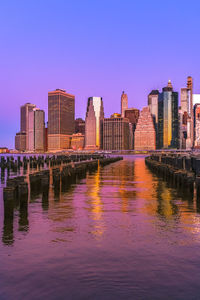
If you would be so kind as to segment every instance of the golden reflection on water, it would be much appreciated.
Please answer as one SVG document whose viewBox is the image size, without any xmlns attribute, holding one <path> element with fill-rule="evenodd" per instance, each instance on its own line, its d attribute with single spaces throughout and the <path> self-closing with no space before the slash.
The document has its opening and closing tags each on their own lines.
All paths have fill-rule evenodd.
<svg viewBox="0 0 200 300">
<path fill-rule="evenodd" d="M 88 216 L 95 222 L 91 224 L 92 228 L 91 232 L 94 236 L 98 238 L 102 236 L 105 231 L 105 225 L 103 219 L 103 204 L 100 193 L 101 189 L 100 181 L 100 165 L 98 165 L 98 168 L 96 172 L 91 176 L 92 175 L 87 176 L 86 181 L 86 187 L 87 187 L 86 191 L 86 195 L 89 214 Z"/>
<path fill-rule="evenodd" d="M 173 198 L 172 191 L 166 185 L 166 183 L 154 176 L 148 169 L 145 165 L 144 159 L 136 159 L 135 162 L 134 172 L 135 174 L 135 179 L 137 182 L 137 198 L 145 200 L 142 206 L 141 211 L 145 212 L 148 214 L 153 215 L 158 214 L 166 219 L 170 219 L 173 215 L 177 213 L 177 209 L 176 205 L 172 202 Z"/>
</svg>

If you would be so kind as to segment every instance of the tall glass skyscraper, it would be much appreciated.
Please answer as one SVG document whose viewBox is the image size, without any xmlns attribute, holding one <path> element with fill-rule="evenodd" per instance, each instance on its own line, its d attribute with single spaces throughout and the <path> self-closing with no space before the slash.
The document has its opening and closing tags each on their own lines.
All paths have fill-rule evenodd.
<svg viewBox="0 0 200 300">
<path fill-rule="evenodd" d="M 170 81 L 169 80 L 168 85 L 168 86 L 163 88 L 162 93 L 159 94 L 158 109 L 158 132 L 159 148 L 178 148 L 179 144 L 179 135 L 178 114 L 178 93 L 173 91 L 173 88 Z"/>
<path fill-rule="evenodd" d="M 103 101 L 101 97 L 90 97 L 88 99 L 86 115 L 85 124 L 85 148 L 92 149 L 97 149 L 102 148 L 102 123 L 104 116 L 104 114 Z"/>
</svg>

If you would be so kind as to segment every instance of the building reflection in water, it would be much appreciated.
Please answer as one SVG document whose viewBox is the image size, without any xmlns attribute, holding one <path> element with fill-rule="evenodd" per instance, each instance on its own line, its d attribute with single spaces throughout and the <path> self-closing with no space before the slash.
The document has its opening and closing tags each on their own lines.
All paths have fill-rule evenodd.
<svg viewBox="0 0 200 300">
<path fill-rule="evenodd" d="M 42 207 L 44 211 L 48 211 L 49 207 L 49 190 L 46 190 L 42 192 Z"/>
<path fill-rule="evenodd" d="M 86 193 L 86 200 L 88 208 L 89 214 L 89 218 L 93 221 L 91 226 L 92 228 L 91 232 L 94 237 L 95 235 L 95 238 L 100 238 L 103 234 L 105 231 L 105 225 L 103 219 L 103 204 L 100 193 L 101 189 L 101 185 L 100 183 L 101 181 L 100 176 L 101 168 L 98 164 L 98 168 L 96 172 L 91 175 L 87 175 L 86 182 L 86 188 L 87 186 Z"/>
<path fill-rule="evenodd" d="M 20 199 L 19 217 L 19 231 L 28 231 L 29 229 L 28 211 L 28 199 Z"/>
<path fill-rule="evenodd" d="M 6 245 L 12 245 L 14 241 L 13 229 L 14 213 L 14 202 L 12 201 L 8 201 L 4 202 L 4 222 L 3 229 L 2 242 Z"/>
<path fill-rule="evenodd" d="M 157 215 L 168 219 L 177 214 L 178 212 L 178 208 L 172 200 L 173 200 L 172 190 L 167 187 L 165 182 L 161 179 L 160 179 L 155 175 L 153 175 L 151 171 L 147 168 L 145 164 L 145 160 L 143 158 L 135 160 L 134 176 L 137 183 L 137 198 L 145 200 L 144 205 L 142 208 L 147 213 L 151 215 Z"/>
</svg>

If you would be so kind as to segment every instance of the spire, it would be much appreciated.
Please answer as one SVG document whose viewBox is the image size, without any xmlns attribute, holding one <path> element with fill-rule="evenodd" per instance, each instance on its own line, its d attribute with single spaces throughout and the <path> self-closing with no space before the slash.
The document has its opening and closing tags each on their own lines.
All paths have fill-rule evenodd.
<svg viewBox="0 0 200 300">
<path fill-rule="evenodd" d="M 173 87 L 171 81 L 172 80 L 168 80 L 168 85 L 166 86 L 173 89 Z"/>
</svg>

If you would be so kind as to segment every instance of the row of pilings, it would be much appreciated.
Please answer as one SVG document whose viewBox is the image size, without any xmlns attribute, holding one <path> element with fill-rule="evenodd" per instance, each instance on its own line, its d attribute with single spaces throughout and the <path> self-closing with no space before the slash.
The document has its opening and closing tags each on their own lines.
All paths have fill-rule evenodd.
<svg viewBox="0 0 200 300">
<path fill-rule="evenodd" d="M 91 173 L 97 170 L 99 165 L 101 166 L 105 166 L 120 160 L 124 158 L 120 157 L 116 157 L 108 158 L 102 156 L 98 159 L 85 160 L 79 161 L 74 161 L 67 164 L 59 167 L 54 165 L 53 167 L 46 170 L 43 170 L 29 174 L 27 177 L 23 176 L 18 176 L 7 180 L 7 183 L 3 190 L 4 208 L 4 224 L 3 235 L 2 239 L 5 244 L 13 244 L 13 229 L 14 211 L 17 207 L 19 210 L 20 221 L 19 222 L 21 230 L 26 230 L 28 223 L 28 199 L 32 197 L 37 195 L 42 194 L 42 202 L 48 201 L 48 196 L 49 192 L 50 182 L 54 191 L 55 196 L 59 195 L 60 191 L 65 191 L 69 188 L 71 184 L 76 184 L 80 179 L 85 178 L 88 172 Z"/>
<path fill-rule="evenodd" d="M 184 191 L 192 193 L 196 191 L 197 200 L 200 200 L 200 155 L 189 154 L 185 155 L 180 153 L 181 154 L 175 153 L 169 153 L 161 154 L 153 154 L 145 158 L 145 162 L 147 166 L 151 169 L 153 173 L 155 173 L 160 176 L 166 181 L 170 183 L 174 188 L 182 189 Z"/>
<path fill-rule="evenodd" d="M 48 155 L 28 156 L 24 155 L 15 157 L 13 156 L 1 156 L 0 160 L 0 164 L 1 172 L 2 174 L 6 169 L 8 173 L 12 172 L 17 173 L 22 167 L 24 171 L 28 169 L 28 168 L 33 169 L 41 169 L 45 167 L 49 167 L 58 166 L 72 162 L 76 162 L 88 160 L 93 159 L 100 159 L 102 155 L 96 154 L 78 154 L 64 155 L 58 154 L 60 155 Z"/>
</svg>

